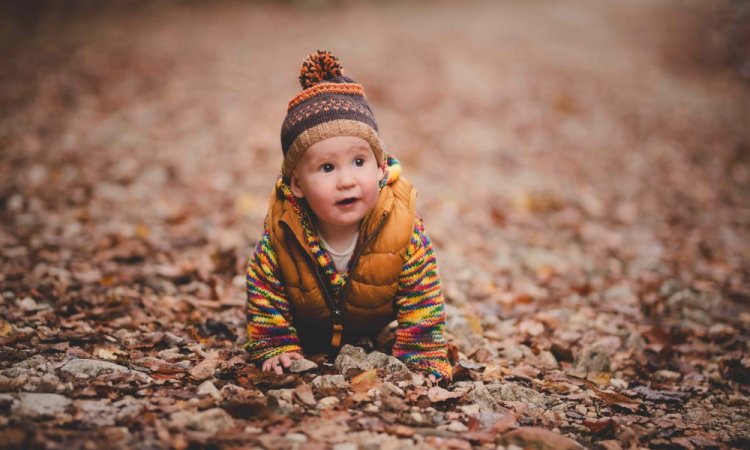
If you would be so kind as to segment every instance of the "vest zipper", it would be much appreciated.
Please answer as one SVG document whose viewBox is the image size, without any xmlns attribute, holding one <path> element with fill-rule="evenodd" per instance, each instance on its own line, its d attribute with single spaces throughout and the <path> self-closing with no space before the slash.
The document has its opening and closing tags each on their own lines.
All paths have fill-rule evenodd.
<svg viewBox="0 0 750 450">
<path fill-rule="evenodd" d="M 356 251 L 350 262 L 350 272 L 345 283 L 339 291 L 339 294 L 335 299 L 329 290 L 329 285 L 323 278 L 320 272 L 321 268 L 306 250 L 302 252 L 306 255 L 309 263 L 322 292 L 324 300 L 331 314 L 333 332 L 332 337 L 331 346 L 337 348 L 340 346 L 341 340 L 343 333 L 343 314 L 341 310 L 340 300 L 342 299 L 344 294 L 350 283 L 352 270 L 356 265 L 363 252 L 372 242 L 382 229 L 388 216 L 388 212 L 384 211 L 382 216 L 375 230 L 369 235 L 365 239 L 362 245 Z M 283 222 L 289 229 L 294 234 L 289 225 Z"/>
<path fill-rule="evenodd" d="M 320 267 L 303 247 L 302 253 L 304 254 L 320 287 L 324 302 L 333 316 L 335 310 L 340 316 L 341 314 L 333 300 L 332 296 L 328 289 L 328 283 L 325 282 L 320 273 Z M 291 226 L 285 222 L 282 222 L 289 230 L 292 234 L 296 236 L 291 228 Z M 304 245 L 301 242 L 300 245 Z"/>
<path fill-rule="evenodd" d="M 336 310 L 332 312 L 333 326 L 333 332 L 331 344 L 334 348 L 340 347 L 341 341 L 343 334 L 343 328 L 341 308 L 341 301 L 350 283 L 352 276 L 352 272 L 362 254 L 369 246 L 381 230 L 388 216 L 387 210 L 382 216 L 381 219 L 373 233 L 366 237 L 362 245 L 357 250 L 349 264 L 349 273 L 345 283 L 340 290 L 335 302 Z"/>
</svg>

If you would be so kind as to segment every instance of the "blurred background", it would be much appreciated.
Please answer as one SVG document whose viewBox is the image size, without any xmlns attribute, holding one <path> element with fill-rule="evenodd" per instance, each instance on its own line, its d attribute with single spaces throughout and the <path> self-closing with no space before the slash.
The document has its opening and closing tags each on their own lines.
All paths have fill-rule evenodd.
<svg viewBox="0 0 750 450">
<path fill-rule="evenodd" d="M 242 2 L 140 1 L 4 2 L 1 31 L 0 200 L 2 207 L 5 282 L 18 281 L 17 289 L 40 289 L 52 265 L 107 287 L 145 280 L 135 291 L 200 295 L 204 291 L 143 274 L 140 262 L 172 267 L 174 273 L 200 269 L 213 295 L 241 304 L 243 267 L 260 232 L 268 196 L 281 164 L 279 132 L 288 101 L 300 90 L 297 77 L 300 60 L 315 49 L 329 49 L 341 59 L 347 74 L 364 85 L 389 151 L 403 161 L 405 174 L 420 188 L 420 209 L 438 249 L 449 301 L 500 314 L 523 299 L 558 302 L 569 292 L 597 292 L 624 281 L 642 296 L 669 277 L 747 297 L 750 166 L 748 162 L 748 2 L 655 1 L 585 1 L 367 2 L 321 1 Z"/>
<path fill-rule="evenodd" d="M 268 199 L 281 165 L 279 134 L 288 101 L 301 90 L 296 76 L 303 57 L 320 48 L 338 55 L 348 75 L 362 84 L 378 119 L 382 139 L 420 191 L 418 209 L 435 244 L 448 306 L 448 336 L 462 352 L 481 363 L 495 364 L 496 373 L 536 377 L 540 371 L 569 365 L 597 343 L 620 386 L 690 378 L 696 398 L 683 418 L 722 441 L 747 446 L 748 424 L 735 418 L 747 400 L 699 402 L 720 390 L 730 396 L 734 381 L 747 380 L 750 310 L 750 2 L 685 0 L 381 1 L 10 1 L 0 4 L 0 336 L 3 359 L 21 360 L 36 352 L 127 361 L 141 357 L 139 343 L 164 330 L 214 348 L 237 347 L 244 339 L 244 268 L 261 232 Z"/>
</svg>

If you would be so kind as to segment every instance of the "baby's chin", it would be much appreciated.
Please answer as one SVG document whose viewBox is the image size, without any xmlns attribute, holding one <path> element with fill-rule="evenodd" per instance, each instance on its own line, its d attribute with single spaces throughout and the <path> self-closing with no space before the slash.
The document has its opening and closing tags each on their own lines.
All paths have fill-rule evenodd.
<svg viewBox="0 0 750 450">
<path fill-rule="evenodd" d="M 328 217 L 325 221 L 330 224 L 339 227 L 346 227 L 351 226 L 358 225 L 367 214 L 365 213 L 354 213 L 352 214 L 347 214 L 339 215 L 335 217 Z"/>
</svg>

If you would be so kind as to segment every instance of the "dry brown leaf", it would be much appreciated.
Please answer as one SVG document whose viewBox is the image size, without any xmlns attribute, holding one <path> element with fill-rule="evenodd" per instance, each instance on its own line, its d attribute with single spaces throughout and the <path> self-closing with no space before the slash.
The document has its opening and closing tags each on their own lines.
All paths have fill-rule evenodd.
<svg viewBox="0 0 750 450">
<path fill-rule="evenodd" d="M 12 327 L 9 322 L 8 322 L 4 320 L 0 320 L 0 337 L 2 337 L 6 336 L 11 332 L 12 328 Z"/>
<path fill-rule="evenodd" d="M 315 406 L 317 402 L 316 402 L 311 386 L 307 384 L 301 384 L 294 389 L 294 397 L 298 400 L 304 405 L 309 406 Z"/>
<path fill-rule="evenodd" d="M 396 424 L 395 425 L 387 426 L 384 431 L 389 434 L 395 435 L 401 437 L 412 437 L 415 433 L 415 429 L 404 425 Z"/>
<path fill-rule="evenodd" d="M 583 450 L 586 448 L 577 442 L 567 437 L 549 430 L 535 427 L 522 427 L 504 434 L 503 433 L 502 440 L 506 445 L 513 444 L 526 448 L 534 448 L 540 450 Z"/>
<path fill-rule="evenodd" d="M 209 378 L 213 376 L 217 367 L 219 363 L 219 352 L 210 352 L 206 359 L 194 367 L 189 371 L 191 378 L 197 381 L 202 381 Z"/>
<path fill-rule="evenodd" d="M 448 400 L 460 398 L 464 396 L 467 392 L 451 392 L 438 386 L 434 386 L 429 389 L 427 394 L 430 401 L 434 403 L 441 402 Z"/>
</svg>

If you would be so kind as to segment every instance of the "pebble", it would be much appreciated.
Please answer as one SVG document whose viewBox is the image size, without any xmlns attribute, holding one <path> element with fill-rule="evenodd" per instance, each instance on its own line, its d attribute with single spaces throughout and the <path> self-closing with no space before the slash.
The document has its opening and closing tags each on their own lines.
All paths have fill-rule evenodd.
<svg viewBox="0 0 750 450">
<path fill-rule="evenodd" d="M 300 373 L 318 368 L 318 365 L 315 363 L 306 359 L 300 359 L 292 362 L 292 363 L 289 369 L 291 373 Z"/>
<path fill-rule="evenodd" d="M 465 414 L 469 416 L 472 416 L 480 413 L 480 406 L 477 404 L 471 404 L 469 405 L 463 405 L 459 406 L 459 409 Z"/>
<path fill-rule="evenodd" d="M 123 366 L 111 362 L 91 359 L 72 359 L 60 368 L 61 371 L 69 373 L 74 376 L 81 378 L 96 377 L 103 374 L 109 374 L 117 372 L 124 373 L 133 372 L 129 369 Z M 138 373 L 146 378 L 147 376 L 138 372 L 133 373 Z"/>
<path fill-rule="evenodd" d="M 364 349 L 347 344 L 343 346 L 334 363 L 334 367 L 344 375 L 350 369 L 368 370 L 380 368 L 384 368 L 387 372 L 391 373 L 403 371 L 409 371 L 405 364 L 396 358 L 380 352 L 374 351 L 368 354 Z"/>
<path fill-rule="evenodd" d="M 300 433 L 288 433 L 285 437 L 286 440 L 296 443 L 305 443 L 308 441 L 308 437 L 304 434 Z"/>
<path fill-rule="evenodd" d="M 511 383 L 493 383 L 486 385 L 486 387 L 492 397 L 497 401 L 520 401 L 530 403 L 538 403 L 543 401 L 542 395 L 538 392 L 532 389 L 524 387 L 519 384 L 510 382 Z"/>
<path fill-rule="evenodd" d="M 357 445 L 352 443 L 341 443 L 333 446 L 333 450 L 358 450 Z"/>
<path fill-rule="evenodd" d="M 12 402 L 11 408 L 11 413 L 18 416 L 35 420 L 40 420 L 51 419 L 66 413 L 71 410 L 73 405 L 72 400 L 62 395 L 49 393 L 19 393 L 17 394 L 0 394 L 0 403 L 5 402 Z"/>
<path fill-rule="evenodd" d="M 404 398 L 405 394 L 403 390 L 392 383 L 388 381 L 383 384 L 383 388 L 398 396 Z"/>
<path fill-rule="evenodd" d="M 49 308 L 50 306 L 47 304 L 38 304 L 32 297 L 26 297 L 21 300 L 17 300 L 16 303 L 21 310 L 29 312 L 36 311 Z"/>
<path fill-rule="evenodd" d="M 376 413 L 380 411 L 380 410 L 377 406 L 372 404 L 367 404 L 363 409 L 364 412 L 369 413 Z"/>
<path fill-rule="evenodd" d="M 468 427 L 462 423 L 457 421 L 453 421 L 448 424 L 447 429 L 450 431 L 459 433 L 463 432 L 468 431 Z"/>
<path fill-rule="evenodd" d="M 220 399 L 221 395 L 219 391 L 212 382 L 207 380 L 199 385 L 196 393 L 200 396 L 205 396 L 209 395 L 216 399 Z"/>
<path fill-rule="evenodd" d="M 322 398 L 318 401 L 316 408 L 320 410 L 325 409 L 329 409 L 334 407 L 338 405 L 340 402 L 338 398 L 333 396 L 330 396 Z"/>
<path fill-rule="evenodd" d="M 348 384 L 345 379 L 343 375 L 323 375 L 315 378 L 310 383 L 312 387 L 317 389 L 326 388 L 345 388 Z"/>
<path fill-rule="evenodd" d="M 234 420 L 227 412 L 220 408 L 213 408 L 201 412 L 181 411 L 171 414 L 170 419 L 170 424 L 173 428 L 190 430 L 203 432 L 212 436 L 219 432 L 225 431 L 234 426 Z"/>
</svg>

